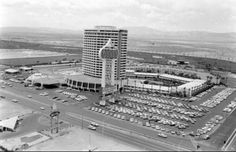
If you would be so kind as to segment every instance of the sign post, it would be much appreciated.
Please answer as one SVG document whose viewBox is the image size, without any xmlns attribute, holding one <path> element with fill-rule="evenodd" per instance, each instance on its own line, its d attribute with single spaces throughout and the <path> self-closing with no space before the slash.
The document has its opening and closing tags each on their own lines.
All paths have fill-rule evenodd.
<svg viewBox="0 0 236 152">
<path fill-rule="evenodd" d="M 99 56 L 102 60 L 102 78 L 101 82 L 102 90 L 102 100 L 107 100 L 104 98 L 108 98 L 105 96 L 111 94 L 113 95 L 108 97 L 110 97 L 109 101 L 114 102 L 114 96 L 117 91 L 117 86 L 115 79 L 115 61 L 116 61 L 118 57 L 118 52 L 119 54 L 117 47 L 114 46 L 111 39 L 108 39 L 107 43 L 99 50 Z M 103 101 L 102 104 L 104 104 Z"/>
</svg>

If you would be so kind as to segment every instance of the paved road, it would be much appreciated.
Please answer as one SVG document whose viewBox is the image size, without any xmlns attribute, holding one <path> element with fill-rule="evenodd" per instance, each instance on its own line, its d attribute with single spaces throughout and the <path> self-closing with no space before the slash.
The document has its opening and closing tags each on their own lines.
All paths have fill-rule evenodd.
<svg viewBox="0 0 236 152">
<path fill-rule="evenodd" d="M 75 106 L 67 106 L 58 103 L 57 105 L 61 112 L 61 119 L 68 122 L 72 124 L 82 126 L 82 121 L 81 119 L 83 114 L 84 121 L 83 122 L 83 126 L 86 127 L 89 125 L 89 121 L 85 119 L 87 119 L 95 121 L 105 125 L 102 127 L 98 128 L 97 132 L 119 139 L 128 143 L 133 144 L 139 146 L 148 150 L 175 150 L 177 149 L 182 150 L 186 150 L 190 149 L 193 150 L 193 147 L 191 143 L 188 139 L 180 138 L 177 137 L 169 138 L 168 141 L 165 139 L 158 138 L 155 131 L 150 129 L 139 126 L 129 123 L 124 122 L 123 120 L 119 120 L 86 110 L 86 109 L 79 108 Z M 30 108 L 42 112 L 39 107 L 43 106 L 45 107 L 44 114 L 48 115 L 50 110 L 50 106 L 52 105 L 52 101 L 51 101 L 46 97 L 41 96 L 34 94 L 32 99 L 25 97 L 29 94 L 27 90 L 29 88 L 24 88 L 24 87 L 19 90 L 16 88 L 10 88 L 9 87 L 0 90 L 1 94 L 5 95 L 11 99 L 15 98 L 20 100 L 19 103 Z M 150 139 L 139 136 L 137 136 L 135 132 L 142 134 L 140 135 L 144 134 L 147 136 L 154 138 L 155 139 Z M 120 128 L 125 128 L 130 131 L 121 131 Z M 71 116 L 72 113 L 75 116 Z M 114 131 L 114 125 L 116 129 Z M 172 142 L 174 144 L 169 144 Z M 179 147 L 186 147 L 182 148 Z"/>
</svg>

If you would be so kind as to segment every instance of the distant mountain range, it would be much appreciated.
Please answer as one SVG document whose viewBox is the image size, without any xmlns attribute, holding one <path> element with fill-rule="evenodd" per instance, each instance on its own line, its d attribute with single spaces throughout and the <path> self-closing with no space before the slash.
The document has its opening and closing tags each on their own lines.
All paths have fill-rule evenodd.
<svg viewBox="0 0 236 152">
<path fill-rule="evenodd" d="M 133 26 L 135 27 L 122 27 L 122 29 L 127 29 L 128 31 L 128 35 L 130 39 L 151 40 L 174 40 L 179 41 L 177 40 L 184 41 L 193 41 L 220 42 L 236 42 L 236 34 L 235 32 L 227 33 L 217 33 L 202 31 L 161 31 L 147 27 L 139 27 Z M 4 27 L 0 28 L 0 35 L 6 33 L 30 33 L 35 34 L 33 33 L 48 34 L 56 34 L 75 35 L 82 36 L 83 34 L 83 30 L 73 30 L 65 29 L 45 28 L 40 28 L 20 27 Z"/>
<path fill-rule="evenodd" d="M 130 37 L 146 39 L 154 39 L 152 40 L 159 39 L 180 40 L 200 41 L 212 41 L 216 42 L 218 41 L 229 42 L 227 41 L 232 42 L 232 41 L 236 42 L 236 34 L 235 32 L 227 33 L 218 33 L 203 31 L 161 31 L 154 29 L 146 27 L 123 27 L 123 28 L 128 30 L 128 34 Z"/>
</svg>

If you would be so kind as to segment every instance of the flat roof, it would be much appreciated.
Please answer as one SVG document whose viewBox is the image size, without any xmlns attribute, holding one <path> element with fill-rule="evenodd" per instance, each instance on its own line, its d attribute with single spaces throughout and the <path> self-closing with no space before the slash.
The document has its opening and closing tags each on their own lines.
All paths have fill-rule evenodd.
<svg viewBox="0 0 236 152">
<path fill-rule="evenodd" d="M 126 72 L 133 72 L 134 74 L 135 70 L 126 70 Z"/>
<path fill-rule="evenodd" d="M 161 74 L 158 73 L 150 73 L 140 72 L 136 72 L 133 74 L 138 75 L 151 76 L 156 76 Z"/>
<path fill-rule="evenodd" d="M 20 67 L 20 69 L 25 70 L 32 70 L 32 68 L 30 67 L 22 66 L 24 67 Z"/>
<path fill-rule="evenodd" d="M 20 71 L 16 69 L 15 69 L 6 69 L 5 72 L 12 73 L 16 73 Z"/>
<path fill-rule="evenodd" d="M 101 84 L 101 78 L 92 77 L 87 75 L 80 74 L 78 75 L 70 75 L 65 78 L 67 78 L 75 81 L 84 82 L 97 84 Z"/>
<path fill-rule="evenodd" d="M 146 80 L 134 79 L 129 79 L 128 82 L 129 87 L 130 86 L 142 88 L 149 89 L 153 89 L 157 90 L 166 91 L 164 92 L 168 91 L 168 87 L 166 86 L 157 85 L 145 84 L 141 83 Z"/>
<path fill-rule="evenodd" d="M 16 116 L 14 117 L 0 121 L 0 126 L 3 127 L 4 127 L 14 130 L 16 123 L 18 119 L 18 116 Z"/>
<path fill-rule="evenodd" d="M 205 80 L 194 80 L 190 82 L 179 86 L 178 85 L 178 89 L 184 89 L 184 88 L 188 89 L 192 88 L 197 87 L 205 83 L 207 81 Z"/>
<path fill-rule="evenodd" d="M 59 80 L 53 78 L 49 78 L 48 77 L 44 78 L 39 78 L 34 80 L 34 82 L 39 83 L 41 83 L 45 85 L 51 85 L 60 83 Z"/>
<path fill-rule="evenodd" d="M 185 81 L 189 82 L 194 80 L 195 79 L 186 78 L 178 76 L 167 74 L 161 74 L 160 76 L 167 78 L 179 80 Z"/>
<path fill-rule="evenodd" d="M 172 79 L 184 81 L 189 82 L 193 81 L 195 79 L 186 78 L 178 76 L 167 74 L 152 73 L 140 72 L 134 72 L 135 75 L 142 75 L 146 76 L 144 75 L 149 76 L 157 76 L 158 75 L 162 77 Z M 128 71 L 126 72 L 132 72 L 130 71 L 132 70 Z"/>
</svg>

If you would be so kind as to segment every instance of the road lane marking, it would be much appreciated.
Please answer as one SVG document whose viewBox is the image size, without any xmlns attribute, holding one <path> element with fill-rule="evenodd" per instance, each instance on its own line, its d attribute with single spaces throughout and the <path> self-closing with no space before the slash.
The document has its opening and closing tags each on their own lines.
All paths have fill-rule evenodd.
<svg viewBox="0 0 236 152">
<path fill-rule="evenodd" d="M 228 151 L 228 149 L 234 140 L 236 136 L 236 128 L 228 139 L 225 144 L 222 148 L 223 149 L 221 150 Z M 225 148 L 225 146 L 226 146 L 226 147 Z"/>
</svg>

